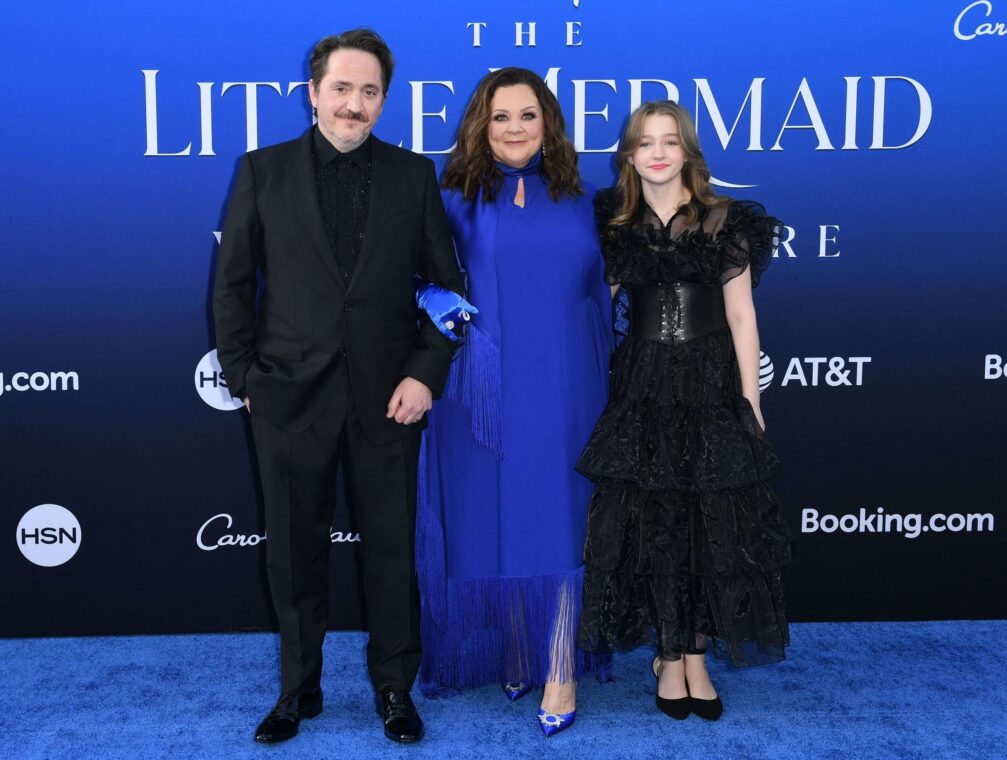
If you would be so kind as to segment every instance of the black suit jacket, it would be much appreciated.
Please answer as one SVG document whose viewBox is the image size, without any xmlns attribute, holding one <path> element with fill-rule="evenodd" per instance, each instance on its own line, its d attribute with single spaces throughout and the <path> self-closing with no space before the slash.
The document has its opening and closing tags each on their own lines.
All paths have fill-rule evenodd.
<svg viewBox="0 0 1007 760">
<path fill-rule="evenodd" d="M 426 384 L 437 398 L 442 392 L 455 344 L 440 334 L 425 314 L 418 320 L 414 275 L 460 293 L 463 285 L 432 161 L 372 137 L 369 211 L 361 253 L 348 286 L 343 280 L 324 229 L 315 181 L 311 128 L 299 139 L 247 153 L 241 160 L 220 243 L 214 288 L 214 317 L 219 361 L 232 395 L 250 399 L 253 411 L 292 433 L 306 429 L 331 401 L 338 384 L 338 364 L 348 365 L 352 396 L 368 440 L 379 445 L 418 432 L 426 424 L 402 425 L 386 418 L 387 404 L 398 383 L 407 375 Z M 258 294 L 257 273 L 261 273 L 262 291 Z"/>
</svg>

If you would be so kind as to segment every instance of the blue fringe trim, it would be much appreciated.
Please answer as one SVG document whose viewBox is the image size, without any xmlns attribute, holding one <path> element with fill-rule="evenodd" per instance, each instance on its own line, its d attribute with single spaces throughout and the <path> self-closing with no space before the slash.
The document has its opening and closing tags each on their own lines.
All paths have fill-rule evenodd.
<svg viewBox="0 0 1007 760">
<path fill-rule="evenodd" d="M 436 498 L 431 502 L 428 451 L 437 447 L 437 426 L 434 421 L 424 433 L 420 452 L 417 507 L 416 560 L 422 604 L 421 631 L 423 650 L 419 680 L 422 693 L 428 697 L 452 696 L 463 689 L 511 680 L 525 680 L 541 687 L 551 676 L 563 682 L 592 674 L 604 682 L 611 679 L 611 653 L 588 653 L 576 647 L 583 581 L 583 568 L 546 576 L 451 579 L 447 577 L 442 513 Z M 470 431 L 475 441 L 503 460 L 501 413 L 500 351 L 486 335 L 470 324 L 465 342 L 452 365 L 443 396 L 464 405 L 470 414 Z M 562 668 L 554 674 L 551 670 L 554 661 Z"/>
<path fill-rule="evenodd" d="M 504 459 L 502 436 L 502 404 L 500 351 L 484 333 L 470 323 L 468 327 L 465 342 L 452 363 L 442 397 L 461 403 L 468 411 L 470 418 L 470 431 L 475 441 L 488 450 L 499 460 Z"/>
<path fill-rule="evenodd" d="M 550 576 L 498 577 L 459 580 L 446 579 L 440 600 L 430 599 L 428 581 L 422 621 L 423 655 L 419 678 L 421 692 L 428 698 L 451 696 L 465 689 L 512 680 L 524 680 L 540 687 L 552 676 L 563 682 L 593 674 L 601 681 L 611 680 L 611 655 L 586 652 L 575 647 L 580 614 L 583 567 L 569 572 Z M 556 673 L 552 671 L 554 661 L 560 665 Z"/>
</svg>

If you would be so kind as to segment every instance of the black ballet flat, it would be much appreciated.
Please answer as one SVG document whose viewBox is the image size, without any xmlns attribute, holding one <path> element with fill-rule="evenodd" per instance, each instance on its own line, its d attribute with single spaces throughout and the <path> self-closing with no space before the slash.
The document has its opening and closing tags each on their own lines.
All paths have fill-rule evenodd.
<svg viewBox="0 0 1007 760">
<path fill-rule="evenodd" d="M 692 699 L 688 696 L 675 699 L 669 699 L 663 698 L 657 695 L 655 701 L 657 708 L 666 715 L 677 720 L 683 720 L 689 717 L 692 703 Z M 659 679 L 660 667 L 660 657 L 656 656 L 652 664 L 655 677 Z"/>
</svg>

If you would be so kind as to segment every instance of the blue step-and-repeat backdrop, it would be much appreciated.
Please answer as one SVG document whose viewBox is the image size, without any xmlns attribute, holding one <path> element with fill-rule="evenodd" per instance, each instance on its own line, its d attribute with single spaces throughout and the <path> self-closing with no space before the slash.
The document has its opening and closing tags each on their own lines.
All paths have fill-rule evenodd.
<svg viewBox="0 0 1007 760">
<path fill-rule="evenodd" d="M 229 402 L 214 358 L 209 293 L 222 218 L 238 157 L 248 150 L 293 138 L 312 123 L 305 82 L 309 49 L 321 35 L 371 25 L 387 38 L 399 63 L 377 135 L 444 163 L 468 96 L 489 69 L 513 64 L 538 70 L 557 92 L 589 183 L 610 185 L 617 137 L 631 109 L 642 100 L 671 97 L 694 110 L 706 156 L 724 193 L 760 201 L 788 224 L 775 260 L 756 293 L 763 346 L 763 410 L 785 467 L 775 484 L 788 509 L 795 536 L 795 560 L 787 575 L 790 617 L 802 621 L 1005 617 L 1007 351 L 1004 199 L 1007 195 L 1007 0 L 859 3 L 552 0 L 389 0 L 379 3 L 290 2 L 5 3 L 0 167 L 0 636 L 268 629 L 273 625 L 264 579 L 264 532 L 246 415 Z M 333 627 L 361 626 L 354 555 L 360 537 L 344 504 L 333 521 Z"/>
</svg>

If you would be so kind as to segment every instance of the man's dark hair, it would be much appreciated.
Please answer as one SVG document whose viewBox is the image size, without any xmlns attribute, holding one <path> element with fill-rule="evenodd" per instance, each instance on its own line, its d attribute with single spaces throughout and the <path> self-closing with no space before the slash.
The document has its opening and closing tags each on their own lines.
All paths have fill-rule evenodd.
<svg viewBox="0 0 1007 760">
<path fill-rule="evenodd" d="M 372 54 L 378 59 L 382 72 L 383 95 L 387 96 L 394 68 L 394 59 L 388 46 L 380 35 L 373 30 L 364 28 L 346 31 L 339 34 L 326 37 L 319 41 L 314 48 L 310 60 L 310 75 L 315 87 L 319 87 L 322 79 L 326 73 L 329 55 L 338 49 L 355 49 Z"/>
</svg>

